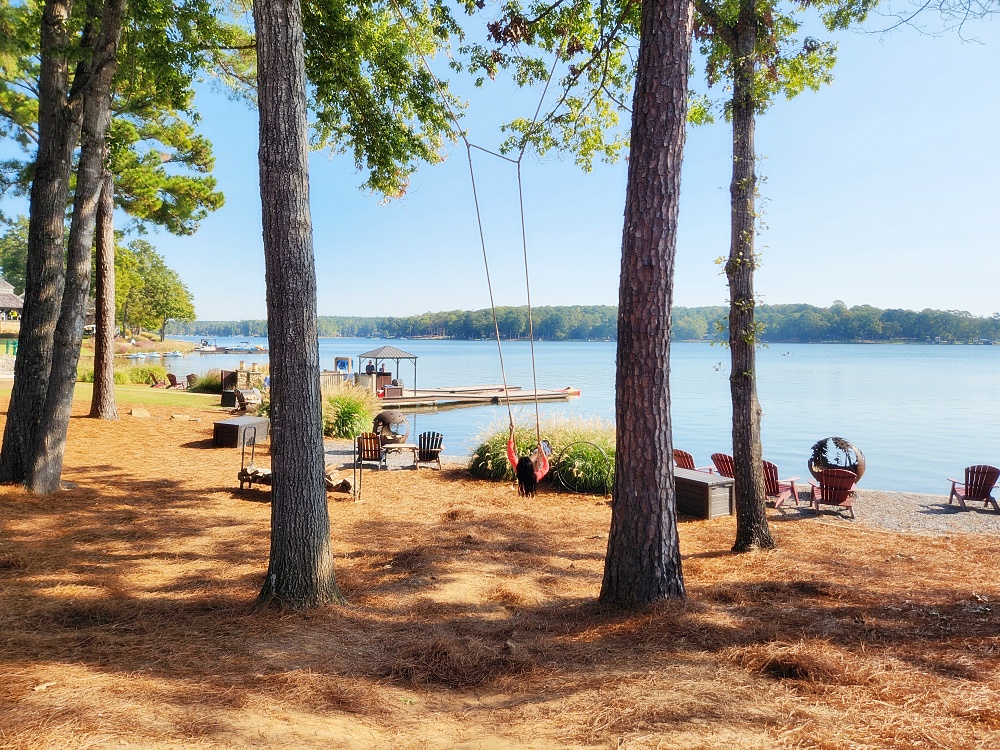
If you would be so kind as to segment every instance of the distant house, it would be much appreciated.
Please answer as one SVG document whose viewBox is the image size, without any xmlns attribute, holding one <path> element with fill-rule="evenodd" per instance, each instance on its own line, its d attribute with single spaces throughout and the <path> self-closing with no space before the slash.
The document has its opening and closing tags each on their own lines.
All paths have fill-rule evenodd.
<svg viewBox="0 0 1000 750">
<path fill-rule="evenodd" d="M 14 320 L 21 317 L 21 310 L 24 306 L 24 297 L 13 293 L 14 289 L 13 285 L 9 284 L 6 279 L 0 276 L 0 320 Z"/>
</svg>

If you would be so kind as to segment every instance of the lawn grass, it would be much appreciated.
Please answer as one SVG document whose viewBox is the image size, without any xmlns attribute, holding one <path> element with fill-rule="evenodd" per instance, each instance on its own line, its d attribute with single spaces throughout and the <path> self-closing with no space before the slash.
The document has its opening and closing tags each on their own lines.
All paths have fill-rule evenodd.
<svg viewBox="0 0 1000 750">
<path fill-rule="evenodd" d="M 213 394 L 190 393 L 184 390 L 153 388 L 143 385 L 115 385 L 116 400 L 119 404 L 156 405 L 203 409 L 220 406 L 220 395 Z M 77 382 L 74 392 L 74 402 L 92 400 L 93 384 Z M 0 397 L 9 398 L 12 386 L 12 380 L 0 380 Z"/>
</svg>

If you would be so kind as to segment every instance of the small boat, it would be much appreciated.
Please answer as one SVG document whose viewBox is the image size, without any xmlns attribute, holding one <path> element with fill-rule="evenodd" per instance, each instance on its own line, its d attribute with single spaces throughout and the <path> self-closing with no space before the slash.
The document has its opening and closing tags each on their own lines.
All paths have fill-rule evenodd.
<svg viewBox="0 0 1000 750">
<path fill-rule="evenodd" d="M 229 354 L 240 353 L 251 353 L 253 349 L 248 341 L 243 341 L 234 346 L 225 348 L 225 353 Z"/>
<path fill-rule="evenodd" d="M 172 350 L 174 351 L 167 352 L 162 355 L 164 357 L 183 357 L 183 353 L 178 350 Z"/>
<path fill-rule="evenodd" d="M 128 359 L 138 360 L 142 359 L 146 359 L 147 355 L 144 353 L 135 353 L 127 355 Z"/>
<path fill-rule="evenodd" d="M 200 346 L 196 347 L 195 350 L 202 353 L 215 353 L 223 350 L 218 347 L 215 340 L 206 338 L 201 340 Z"/>
<path fill-rule="evenodd" d="M 149 352 L 146 356 L 150 358 L 160 358 L 162 353 L 154 351 L 153 352 Z"/>
</svg>

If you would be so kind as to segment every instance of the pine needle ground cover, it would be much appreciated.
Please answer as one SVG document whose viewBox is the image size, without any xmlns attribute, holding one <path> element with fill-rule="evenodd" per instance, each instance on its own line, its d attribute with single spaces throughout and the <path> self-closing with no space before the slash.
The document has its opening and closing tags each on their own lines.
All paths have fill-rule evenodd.
<svg viewBox="0 0 1000 750">
<path fill-rule="evenodd" d="M 0 748 L 626 748 L 991 748 L 1000 746 L 1000 539 L 982 535 L 921 536 L 890 533 L 802 518 L 772 524 L 780 550 L 733 557 L 733 520 L 682 521 L 680 531 L 689 599 L 630 615 L 597 607 L 610 511 L 604 499 L 544 489 L 526 502 L 507 484 L 474 480 L 461 469 L 365 472 L 364 503 L 329 494 L 338 579 L 349 605 L 303 612 L 256 609 L 253 604 L 268 559 L 269 490 L 237 490 L 238 450 L 212 447 L 212 422 L 229 415 L 197 398 L 189 406 L 144 404 L 151 418 L 130 417 L 123 398 L 117 424 L 85 419 L 88 401 L 77 401 L 63 477 L 72 487 L 44 499 L 5 486 L 0 497 Z"/>
</svg>

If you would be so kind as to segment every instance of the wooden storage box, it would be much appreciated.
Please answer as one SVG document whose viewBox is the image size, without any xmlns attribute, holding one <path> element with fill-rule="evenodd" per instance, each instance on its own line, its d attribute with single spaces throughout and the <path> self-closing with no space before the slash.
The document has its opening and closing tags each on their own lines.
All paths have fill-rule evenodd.
<svg viewBox="0 0 1000 750">
<path fill-rule="evenodd" d="M 734 480 L 720 475 L 675 467 L 675 478 L 677 497 L 677 509 L 679 513 L 703 519 L 709 519 L 734 514 L 734 499 L 733 494 Z"/>
<path fill-rule="evenodd" d="M 260 443 L 267 439 L 269 428 L 269 418 L 247 415 L 214 422 L 213 444 L 217 447 L 240 447 L 244 440 L 253 440 L 255 431 L 251 428 L 256 428 L 256 442 Z"/>
</svg>

